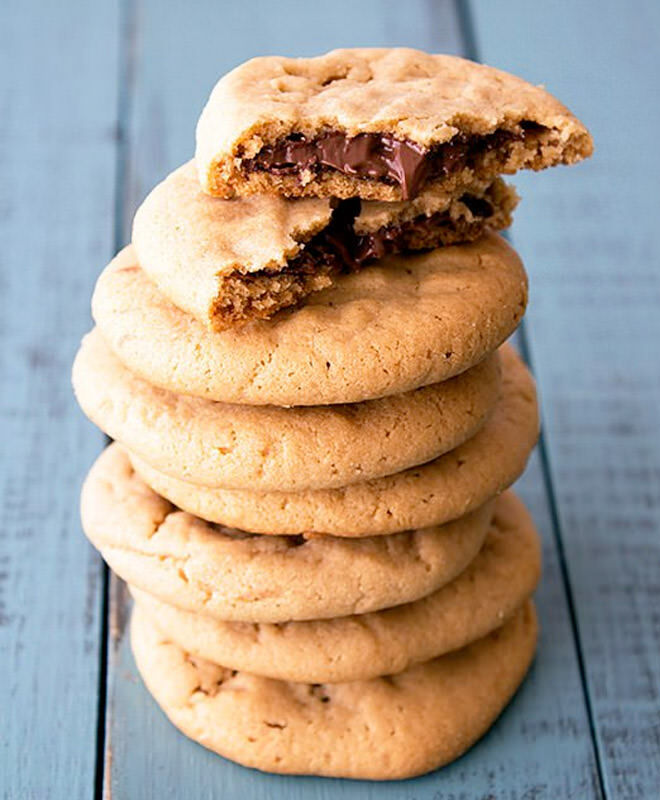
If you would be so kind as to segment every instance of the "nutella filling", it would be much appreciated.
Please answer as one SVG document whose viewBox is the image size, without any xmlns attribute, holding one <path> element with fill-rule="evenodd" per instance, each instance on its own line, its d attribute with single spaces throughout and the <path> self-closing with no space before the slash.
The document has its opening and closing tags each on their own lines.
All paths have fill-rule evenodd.
<svg viewBox="0 0 660 800">
<path fill-rule="evenodd" d="M 340 201 L 333 213 L 329 225 L 310 240 L 303 250 L 288 264 L 287 269 L 302 272 L 313 271 L 321 265 L 343 271 L 355 271 L 367 262 L 392 254 L 413 250 L 433 248 L 438 244 L 438 231 L 451 223 L 453 228 L 458 226 L 451 219 L 449 211 L 438 212 L 429 216 L 419 216 L 403 223 L 382 227 L 370 233 L 359 234 L 354 231 L 354 221 L 359 214 L 361 205 L 358 197 Z M 465 195 L 460 199 L 478 219 L 471 223 L 463 221 L 463 227 L 477 227 L 481 229 L 493 212 L 493 208 L 487 200 L 470 195 Z M 465 229 L 457 232 L 464 236 L 469 232 Z"/>
<path fill-rule="evenodd" d="M 472 213 L 472 219 L 467 216 L 453 216 L 449 211 L 437 212 L 429 216 L 421 215 L 407 221 L 384 226 L 370 233 L 357 233 L 354 226 L 361 209 L 359 197 L 337 202 L 328 225 L 308 241 L 302 250 L 283 267 L 273 270 L 265 269 L 245 274 L 236 272 L 224 278 L 222 291 L 214 306 L 213 315 L 216 329 L 221 330 L 230 324 L 243 322 L 247 319 L 268 319 L 278 311 L 295 305 L 307 295 L 332 285 L 331 276 L 358 270 L 362 265 L 389 254 L 430 249 L 443 245 L 474 240 L 483 232 L 484 226 L 499 218 L 497 208 L 483 197 L 466 194 L 459 199 Z"/>
<path fill-rule="evenodd" d="M 411 141 L 396 139 L 388 134 L 367 133 L 349 137 L 339 132 L 330 132 L 311 140 L 301 134 L 293 134 L 273 145 L 267 145 L 253 158 L 244 160 L 243 167 L 247 172 L 264 171 L 281 175 L 296 175 L 308 171 L 317 173 L 327 168 L 358 178 L 380 181 L 399 186 L 404 200 L 414 197 L 428 179 L 445 177 L 467 166 L 473 167 L 476 161 L 492 150 L 504 148 L 516 141 L 523 141 L 528 132 L 541 130 L 541 126 L 528 122 L 522 122 L 518 133 L 501 129 L 485 136 L 458 134 L 446 143 L 429 148 L 425 148 Z"/>
</svg>

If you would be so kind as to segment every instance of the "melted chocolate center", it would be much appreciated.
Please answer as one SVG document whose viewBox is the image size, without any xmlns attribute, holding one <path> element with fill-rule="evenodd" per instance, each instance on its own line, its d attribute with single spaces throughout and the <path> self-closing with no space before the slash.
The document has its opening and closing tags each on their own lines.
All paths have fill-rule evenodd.
<svg viewBox="0 0 660 800">
<path fill-rule="evenodd" d="M 304 248 L 289 264 L 288 269 L 298 272 L 312 272 L 321 265 L 342 271 L 355 271 L 367 262 L 392 254 L 437 246 L 437 231 L 451 221 L 449 211 L 438 212 L 429 216 L 418 216 L 409 221 L 380 228 L 373 232 L 361 234 L 355 232 L 354 223 L 362 205 L 358 197 L 338 202 L 327 227 L 311 239 Z M 493 213 L 493 208 L 487 200 L 465 194 L 461 199 L 481 220 L 472 224 L 482 225 Z"/>
<path fill-rule="evenodd" d="M 275 174 L 300 174 L 307 170 L 318 172 L 324 169 L 336 170 L 346 175 L 394 184 L 401 188 L 403 199 L 409 199 L 415 196 L 429 177 L 445 177 L 467 166 L 473 166 L 475 159 L 494 149 L 504 148 L 512 142 L 522 140 L 530 126 L 523 124 L 521 133 L 499 130 L 484 136 L 458 134 L 448 142 L 429 149 L 407 140 L 398 140 L 388 134 L 364 133 L 351 138 L 340 132 L 330 132 L 311 140 L 301 134 L 293 134 L 273 145 L 266 145 L 254 158 L 243 161 L 245 171 L 265 171 Z"/>
</svg>

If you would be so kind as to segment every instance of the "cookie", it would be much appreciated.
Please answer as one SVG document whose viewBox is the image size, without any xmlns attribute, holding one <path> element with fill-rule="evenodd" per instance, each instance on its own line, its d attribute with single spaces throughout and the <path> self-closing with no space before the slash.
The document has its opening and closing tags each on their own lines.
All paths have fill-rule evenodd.
<svg viewBox="0 0 660 800">
<path fill-rule="evenodd" d="M 259 57 L 242 64 L 219 80 L 198 122 L 196 158 L 201 186 L 210 194 L 226 198 L 241 195 L 272 193 L 293 197 L 312 196 L 354 197 L 388 201 L 408 200 L 430 185 L 456 195 L 466 184 L 527 168 L 538 170 L 554 165 L 574 163 L 592 154 L 592 139 L 583 124 L 548 92 L 508 73 L 453 56 L 402 49 L 343 49 L 312 58 Z"/>
<path fill-rule="evenodd" d="M 334 287 L 311 295 L 303 307 L 236 329 L 213 332 L 164 298 L 139 267 L 133 248 L 124 249 L 101 275 L 93 297 L 93 315 L 108 344 L 127 367 L 151 383 L 176 392 L 226 402 L 260 405 L 319 405 L 357 402 L 406 391 L 448 379 L 480 362 L 514 331 L 523 315 L 527 298 L 527 281 L 523 266 L 512 248 L 495 234 L 488 234 L 472 244 L 439 248 L 423 255 L 388 257 L 353 274 L 341 276 Z"/>
<path fill-rule="evenodd" d="M 139 672 L 152 695 L 173 723 L 189 737 L 216 752 L 246 766 L 278 773 L 310 774 L 372 780 L 401 779 L 429 772 L 459 757 L 487 731 L 518 688 L 532 661 L 537 638 L 537 623 L 533 604 L 529 602 L 499 629 L 463 649 L 410 668 L 395 676 L 337 684 L 284 682 L 234 671 L 193 657 L 161 633 L 136 607 L 132 618 L 131 643 Z"/>
<path fill-rule="evenodd" d="M 539 420 L 533 379 L 513 349 L 508 345 L 501 348 L 502 374 L 502 396 L 493 414 L 475 436 L 452 451 L 429 463 L 380 479 L 353 484 L 338 489 L 295 492 L 266 492 L 208 489 L 171 478 L 155 470 L 134 454 L 130 454 L 133 465 L 144 480 L 158 492 L 179 507 L 208 520 L 260 533 L 292 534 L 321 533 L 350 537 L 371 536 L 444 523 L 474 509 L 513 483 L 521 474 L 538 436 Z"/>
<path fill-rule="evenodd" d="M 183 611 L 139 590 L 132 590 L 135 600 L 154 625 L 169 639 L 194 656 L 238 670 L 285 681 L 333 683 L 360 680 L 401 672 L 412 665 L 460 648 L 488 634 L 511 616 L 534 591 L 540 574 L 540 542 L 529 514 L 513 493 L 507 492 L 498 499 L 487 537 L 478 555 L 458 577 L 432 594 L 412 603 L 368 614 L 316 621 L 282 623 L 277 625 L 222 622 L 206 616 Z"/>
<path fill-rule="evenodd" d="M 152 386 L 126 369 L 107 346 L 96 329 L 84 339 L 73 367 L 73 384 L 81 408 L 100 428 L 135 452 L 155 468 L 175 478 L 205 486 L 266 491 L 297 491 L 341 486 L 386 475 L 432 459 L 462 443 L 480 428 L 498 400 L 500 384 L 499 357 L 495 355 L 451 380 L 402 394 L 356 404 L 292 408 L 227 404 L 176 394 Z"/>
<path fill-rule="evenodd" d="M 305 296 L 332 285 L 338 276 L 386 255 L 475 240 L 488 228 L 497 229 L 508 227 L 517 198 L 514 190 L 499 180 L 491 184 L 477 183 L 458 199 L 430 190 L 411 203 L 363 203 L 357 198 L 342 201 L 332 208 L 330 199 L 287 200 L 276 195 L 259 195 L 228 201 L 212 198 L 201 191 L 193 161 L 179 168 L 153 190 L 136 213 L 133 225 L 133 241 L 141 267 L 174 304 L 217 330 L 256 319 L 268 319 L 282 309 L 299 303 Z"/>
<path fill-rule="evenodd" d="M 456 577 L 477 554 L 485 538 L 492 514 L 492 502 L 470 514 L 445 526 L 436 526 L 385 537 L 363 538 L 261 536 L 213 525 L 179 510 L 148 488 L 132 469 L 125 453 L 116 444 L 101 455 L 85 481 L 80 503 L 84 531 L 114 571 L 126 581 L 180 608 L 226 620 L 250 622 L 277 622 L 335 617 L 376 610 L 420 599 Z"/>
</svg>

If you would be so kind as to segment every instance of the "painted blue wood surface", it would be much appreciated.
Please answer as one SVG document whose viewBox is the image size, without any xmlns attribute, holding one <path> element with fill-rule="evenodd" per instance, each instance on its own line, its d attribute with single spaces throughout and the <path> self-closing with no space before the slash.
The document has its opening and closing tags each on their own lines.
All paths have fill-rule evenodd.
<svg viewBox="0 0 660 800">
<path fill-rule="evenodd" d="M 511 797 L 599 797 L 597 771 L 545 491 L 537 460 L 520 488 L 530 504 L 544 536 L 546 572 L 538 600 L 543 628 L 540 656 L 524 689 L 488 736 L 467 756 L 438 774 L 403 783 L 381 784 L 261 775 L 218 758 L 179 734 L 167 721 L 143 687 L 134 666 L 126 636 L 127 600 L 120 583 L 114 582 L 107 744 L 107 796 L 123 798 L 141 795 L 178 798 L 183 781 L 197 797 L 440 798 Z M 198 3 L 193 10 L 142 3 L 130 25 L 133 65 L 129 120 L 127 191 L 125 198 L 125 231 L 136 206 L 153 184 L 192 154 L 194 123 L 208 91 L 219 74 L 244 59 L 263 51 L 310 55 L 343 44 L 408 44 L 430 50 L 461 52 L 463 48 L 457 17 L 452 4 L 410 3 L 397 11 L 392 4 L 373 2 L 357 6 L 348 2 L 333 4 L 334 14 L 321 26 L 312 24 L 319 12 L 300 3 L 278 4 L 279 23 L 269 8 L 252 1 L 233 8 L 231 19 L 224 24 L 221 10 L 212 3 Z M 194 32 L 194 48 L 179 32 Z M 354 34 L 346 35 L 346 19 L 351 17 Z"/>
<path fill-rule="evenodd" d="M 545 573 L 538 599 L 542 626 L 540 654 L 528 682 L 492 732 L 469 754 L 441 773 L 407 783 L 386 785 L 261 775 L 226 762 L 185 739 L 163 717 L 137 677 L 124 633 L 128 606 L 122 584 L 112 582 L 107 721 L 105 760 L 96 761 L 100 677 L 103 598 L 100 563 L 78 531 L 78 483 L 103 440 L 76 409 L 69 390 L 68 368 L 79 337 L 89 323 L 88 303 L 93 279 L 113 249 L 115 172 L 120 177 L 117 227 L 126 239 L 134 207 L 158 179 L 192 154 L 194 121 L 216 76 L 250 55 L 272 52 L 312 54 L 341 44 L 407 44 L 430 50 L 463 52 L 465 44 L 452 3 L 418 0 L 399 5 L 379 0 L 317 4 L 301 2 L 183 3 L 124 0 L 122 21 L 115 2 L 48 4 L 15 1 L 2 4 L 0 28 L 1 105 L 0 128 L 0 338 L 2 463 L 0 475 L 0 792 L 4 798 L 99 797 L 94 777 L 103 776 L 105 797 L 386 798 L 590 798 L 604 795 L 611 798 L 654 798 L 660 795 L 660 635 L 658 593 L 660 507 L 659 342 L 660 258 L 655 232 L 660 165 L 657 153 L 660 17 L 655 3 L 639 1 L 628 14 L 615 2 L 469 3 L 482 59 L 546 84 L 579 113 L 594 130 L 598 151 L 591 165 L 517 179 L 526 199 L 517 212 L 513 240 L 524 256 L 533 282 L 527 337 L 542 390 L 549 468 L 536 456 L 519 486 L 544 534 Z M 595 729 L 598 761 L 594 758 L 589 712 Z M 115 137 L 118 104 L 124 137 Z"/>
<path fill-rule="evenodd" d="M 118 18 L 115 3 L 73 1 L 65 6 L 26 0 L 3 3 L 0 12 L 0 342 L 0 423 L 2 455 L 0 470 L 0 796 L 15 799 L 89 798 L 94 796 L 102 594 L 102 563 L 81 535 L 78 519 L 78 490 L 82 476 L 103 439 L 81 416 L 70 393 L 70 364 L 81 335 L 89 325 L 89 295 L 94 277 L 113 246 L 113 226 Z"/>
<path fill-rule="evenodd" d="M 543 81 L 586 121 L 595 136 L 596 154 L 592 161 L 574 170 L 557 171 L 546 177 L 525 176 L 517 180 L 525 199 L 517 214 L 513 240 L 531 269 L 532 299 L 527 323 L 534 363 L 541 385 L 549 459 L 602 771 L 609 798 L 655 798 L 660 796 L 660 393 L 660 240 L 658 236 L 660 169 L 658 80 L 660 76 L 660 5 L 652 0 L 627 5 L 615 2 L 534 4 L 519 0 L 500 5 L 484 1 L 472 3 L 477 42 L 483 59 L 537 82 Z M 524 39 L 534 45 L 521 48 Z"/>
</svg>

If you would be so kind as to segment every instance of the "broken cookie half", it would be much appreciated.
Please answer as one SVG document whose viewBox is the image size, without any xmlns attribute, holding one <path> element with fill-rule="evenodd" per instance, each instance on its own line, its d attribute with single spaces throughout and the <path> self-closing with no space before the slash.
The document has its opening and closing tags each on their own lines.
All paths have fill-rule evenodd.
<svg viewBox="0 0 660 800">
<path fill-rule="evenodd" d="M 337 201 L 323 198 L 290 200 L 272 195 L 258 195 L 232 200 L 214 199 L 200 190 L 194 163 L 187 162 L 153 190 L 135 215 L 133 240 L 141 266 L 165 296 L 181 308 L 217 330 L 252 320 L 269 318 L 282 309 L 296 305 L 308 295 L 332 285 L 336 277 L 388 255 L 423 250 L 477 239 L 488 228 L 496 230 L 507 227 L 518 199 L 514 189 L 498 179 L 492 182 L 476 182 L 459 197 L 453 198 L 437 188 L 429 188 L 410 202 L 365 202 L 357 198 Z"/>
<path fill-rule="evenodd" d="M 592 140 L 584 125 L 548 92 L 508 73 L 460 58 L 403 49 L 340 49 L 315 58 L 260 57 L 246 62 L 223 77 L 215 87 L 198 123 L 196 157 L 201 185 L 210 194 L 226 198 L 272 192 L 291 197 L 359 197 L 372 200 L 395 201 L 411 199 L 430 186 L 458 198 L 470 184 L 526 168 L 535 169 L 580 161 L 592 153 Z"/>
</svg>

